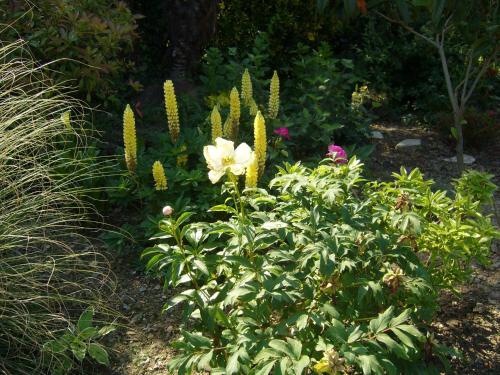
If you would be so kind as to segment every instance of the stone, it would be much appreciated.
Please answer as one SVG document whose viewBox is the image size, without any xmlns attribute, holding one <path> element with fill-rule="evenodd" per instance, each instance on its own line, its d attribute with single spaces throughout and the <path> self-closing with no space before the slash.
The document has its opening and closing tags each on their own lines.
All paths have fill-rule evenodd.
<svg viewBox="0 0 500 375">
<path fill-rule="evenodd" d="M 417 147 L 421 146 L 421 139 L 404 139 L 404 140 L 400 142 L 396 145 L 396 149 L 401 149 Z"/>
<path fill-rule="evenodd" d="M 464 164 L 465 164 L 469 165 L 474 163 L 476 159 L 473 156 L 465 154 L 463 156 L 464 160 Z M 456 163 L 457 161 L 457 156 L 454 156 L 450 158 L 444 158 L 443 160 L 447 162 L 451 162 Z"/>
<path fill-rule="evenodd" d="M 382 132 L 378 131 L 372 131 L 371 134 L 371 138 L 374 139 L 384 139 L 384 136 Z"/>
</svg>

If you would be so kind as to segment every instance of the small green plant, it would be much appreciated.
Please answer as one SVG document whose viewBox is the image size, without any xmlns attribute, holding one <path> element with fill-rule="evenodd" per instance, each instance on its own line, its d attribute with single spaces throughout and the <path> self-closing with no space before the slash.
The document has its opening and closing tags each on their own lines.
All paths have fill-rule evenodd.
<svg viewBox="0 0 500 375">
<path fill-rule="evenodd" d="M 445 192 L 432 192 L 418 170 L 396 176 L 393 183 L 368 183 L 361 177 L 362 165 L 356 158 L 337 164 L 331 159 L 313 169 L 297 164 L 283 166 L 270 184 L 271 193 L 263 189 L 253 188 L 241 191 L 239 178 L 242 169 L 229 153 L 206 146 L 205 155 L 211 173 L 219 163 L 217 157 L 227 161 L 227 170 L 215 170 L 217 177 L 228 175 L 221 192 L 228 197 L 209 211 L 220 220 L 213 222 L 192 222 L 194 213 L 186 212 L 161 220 L 155 245 L 142 252 L 148 269 L 157 272 L 165 281 L 165 288 L 181 288 L 179 293 L 164 305 L 165 312 L 180 304 L 185 324 L 181 329 L 181 339 L 172 345 L 180 352 L 169 364 L 170 370 L 188 374 L 198 370 L 224 374 L 332 374 L 340 372 L 360 372 L 364 374 L 437 373 L 439 359 L 446 365 L 448 350 L 433 339 L 429 324 L 437 307 L 437 294 L 441 287 L 453 287 L 469 269 L 472 258 L 486 259 L 493 236 L 498 236 L 489 220 L 478 213 L 478 203 L 472 199 L 448 198 Z M 430 251 L 428 258 L 420 256 Z"/>
<path fill-rule="evenodd" d="M 94 325 L 94 309 L 90 307 L 83 312 L 79 318 L 76 326 L 70 326 L 64 334 L 58 339 L 51 340 L 44 344 L 43 350 L 51 355 L 51 363 L 50 365 L 52 373 L 56 375 L 63 374 L 67 374 L 74 366 L 74 358 L 81 362 L 84 360 L 87 354 L 98 363 L 104 365 L 109 365 L 109 359 L 108 354 L 104 347 L 97 342 L 101 338 L 115 330 L 115 325 L 105 325 L 99 328 Z"/>
</svg>

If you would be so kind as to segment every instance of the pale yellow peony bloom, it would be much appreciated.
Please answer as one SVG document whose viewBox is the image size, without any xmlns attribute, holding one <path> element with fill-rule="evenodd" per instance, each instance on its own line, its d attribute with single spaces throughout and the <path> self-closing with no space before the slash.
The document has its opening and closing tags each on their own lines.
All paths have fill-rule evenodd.
<svg viewBox="0 0 500 375">
<path fill-rule="evenodd" d="M 167 80 L 164 84 L 164 88 L 165 104 L 167 116 L 169 131 L 171 138 L 173 143 L 176 143 L 178 139 L 180 131 L 180 126 L 177 103 L 174 86 L 172 80 Z"/>
<path fill-rule="evenodd" d="M 215 145 L 209 145 L 204 147 L 203 152 L 205 158 L 209 169 L 209 179 L 214 184 L 218 182 L 222 176 L 223 176 L 228 172 L 238 176 L 244 174 L 252 156 L 252 150 L 246 143 L 242 143 L 234 150 L 234 142 L 226 140 L 222 138 L 217 138 L 215 141 Z"/>
<path fill-rule="evenodd" d="M 215 139 L 223 136 L 222 121 L 221 116 L 216 105 L 213 108 L 210 119 L 211 119 L 211 127 L 212 143 L 215 143 Z"/>
<path fill-rule="evenodd" d="M 123 134 L 125 154 L 125 159 L 127 167 L 130 172 L 134 172 L 136 168 L 137 162 L 137 143 L 136 138 L 135 117 L 130 105 L 127 105 L 123 117 Z"/>
<path fill-rule="evenodd" d="M 245 186 L 247 188 L 254 188 L 257 186 L 258 178 L 258 171 L 259 169 L 258 164 L 258 160 L 255 153 L 253 151 L 246 171 Z"/>
<path fill-rule="evenodd" d="M 153 165 L 152 171 L 154 180 L 155 182 L 155 189 L 158 191 L 162 191 L 167 189 L 167 180 L 162 163 L 159 161 L 155 161 Z"/>
<path fill-rule="evenodd" d="M 269 106 L 268 108 L 269 118 L 273 119 L 277 117 L 279 110 L 279 101 L 280 103 L 279 94 L 279 86 L 280 84 L 278 75 L 276 71 L 274 71 L 273 76 L 271 80 L 270 87 Z"/>
</svg>

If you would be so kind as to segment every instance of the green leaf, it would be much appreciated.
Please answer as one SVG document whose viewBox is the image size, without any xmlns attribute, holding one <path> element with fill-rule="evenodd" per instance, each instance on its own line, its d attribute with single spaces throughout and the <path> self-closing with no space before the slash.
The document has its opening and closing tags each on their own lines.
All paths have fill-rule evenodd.
<svg viewBox="0 0 500 375">
<path fill-rule="evenodd" d="M 302 356 L 298 361 L 294 363 L 294 370 L 295 374 L 302 374 L 305 368 L 309 366 L 310 362 L 310 358 L 307 356 Z"/>
<path fill-rule="evenodd" d="M 442 13 L 443 13 L 444 7 L 446 3 L 446 0 L 435 0 L 433 1 L 432 18 L 432 22 L 434 26 L 438 26 L 439 22 L 440 22 Z"/>
<path fill-rule="evenodd" d="M 404 22 L 407 23 L 410 21 L 410 11 L 407 5 L 406 0 L 394 0 L 401 16 Z"/>
<path fill-rule="evenodd" d="M 101 327 L 98 332 L 98 335 L 102 337 L 116 330 L 116 327 L 113 325 L 108 325 Z"/>
<path fill-rule="evenodd" d="M 77 339 L 75 339 L 70 345 L 71 350 L 75 357 L 80 361 L 82 361 L 85 357 L 87 349 L 85 343 Z"/>
<path fill-rule="evenodd" d="M 386 329 L 388 326 L 393 314 L 394 309 L 393 305 L 387 309 L 387 310 L 380 314 L 379 315 L 376 319 L 371 320 L 369 326 L 371 331 L 376 334 Z"/>
<path fill-rule="evenodd" d="M 331 304 L 325 303 L 321 308 L 321 310 L 329 315 L 333 318 L 338 319 L 340 315 L 338 312 Z"/>
<path fill-rule="evenodd" d="M 204 274 L 208 276 L 209 276 L 209 271 L 206 265 L 202 260 L 198 259 L 194 259 L 193 262 L 200 271 Z"/>
<path fill-rule="evenodd" d="M 178 227 L 185 222 L 192 216 L 195 214 L 192 212 L 183 212 L 177 220 L 175 225 Z"/>
<path fill-rule="evenodd" d="M 422 333 L 418 330 L 415 326 L 406 324 L 401 324 L 403 325 L 398 325 L 397 328 L 404 331 L 409 334 L 417 338 L 423 337 Z"/>
<path fill-rule="evenodd" d="M 239 350 L 235 352 L 229 357 L 226 367 L 226 375 L 228 375 L 237 374 L 240 366 L 238 361 L 239 355 Z"/>
<path fill-rule="evenodd" d="M 302 348 L 302 343 L 298 340 L 290 338 L 286 338 L 287 341 L 291 348 L 294 355 L 293 354 L 293 358 L 296 360 L 299 360 L 301 356 Z"/>
<path fill-rule="evenodd" d="M 386 345 L 389 350 L 394 353 L 399 357 L 403 359 L 408 359 L 408 356 L 406 352 L 402 346 L 389 336 L 387 334 L 381 333 L 376 336 L 376 339 Z"/>
<path fill-rule="evenodd" d="M 209 371 L 210 369 L 210 361 L 212 360 L 213 354 L 214 353 L 213 350 L 210 350 L 210 351 L 201 356 L 199 361 L 197 365 L 198 370 L 204 370 Z"/>
<path fill-rule="evenodd" d="M 97 336 L 98 332 L 98 330 L 94 327 L 87 327 L 78 334 L 78 338 L 82 340 L 87 340 L 96 336 Z"/>
<path fill-rule="evenodd" d="M 107 351 L 100 345 L 95 343 L 90 343 L 88 346 L 88 352 L 90 356 L 100 364 L 109 366 L 109 359 Z"/>
<path fill-rule="evenodd" d="M 92 326 L 94 311 L 93 307 L 89 306 L 81 315 L 78 321 L 77 326 L 78 331 L 82 331 L 87 328 Z"/>
<path fill-rule="evenodd" d="M 404 345 L 409 346 L 407 347 L 415 348 L 414 344 L 410 337 L 409 337 L 404 333 L 397 328 L 391 328 L 392 331 Z"/>
<path fill-rule="evenodd" d="M 255 373 L 255 375 L 268 375 L 276 362 L 276 360 L 272 360 L 258 369 Z"/>
<path fill-rule="evenodd" d="M 403 323 L 409 319 L 411 314 L 411 310 L 409 309 L 405 309 L 401 314 L 396 317 L 392 318 L 390 322 L 390 326 L 393 327 L 397 326 Z"/>
<path fill-rule="evenodd" d="M 68 348 L 62 340 L 51 340 L 44 344 L 43 349 L 49 351 L 53 353 L 62 353 L 68 349 Z"/>
<path fill-rule="evenodd" d="M 182 334 L 187 341 L 194 346 L 198 348 L 211 348 L 212 344 L 212 341 L 208 338 L 200 334 L 194 334 L 184 330 L 183 329 Z"/>
<path fill-rule="evenodd" d="M 359 361 L 364 375 L 369 375 L 373 372 L 377 374 L 383 374 L 383 369 L 380 365 L 378 361 L 376 356 L 372 355 L 360 355 L 358 358 Z"/>
<path fill-rule="evenodd" d="M 295 355 L 290 345 L 286 342 L 282 340 L 274 339 L 269 342 L 269 346 L 274 349 L 284 354 L 285 354 L 291 358 L 295 358 Z"/>
</svg>

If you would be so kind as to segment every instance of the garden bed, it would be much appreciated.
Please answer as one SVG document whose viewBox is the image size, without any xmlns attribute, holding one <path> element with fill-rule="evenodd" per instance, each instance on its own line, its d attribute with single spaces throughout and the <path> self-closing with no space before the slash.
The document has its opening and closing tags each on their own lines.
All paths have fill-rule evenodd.
<svg viewBox="0 0 500 375">
<path fill-rule="evenodd" d="M 114 303 L 127 319 L 127 327 L 112 335 L 108 344 L 111 348 L 113 365 L 107 374 L 165 374 L 166 364 L 173 354 L 168 344 L 177 334 L 180 311 L 172 310 L 167 314 L 161 315 L 161 307 L 172 295 L 171 291 L 163 292 L 159 281 L 144 274 L 137 262 L 137 254 L 131 254 L 125 257 L 118 257 L 112 262 L 117 278 L 117 291 L 113 297 Z M 445 293 L 441 297 L 440 310 L 432 326 L 435 336 L 438 341 L 461 351 L 464 359 L 452 358 L 453 373 L 470 374 L 496 374 L 500 373 L 499 342 L 498 333 L 500 326 L 500 250 L 497 243 L 493 246 L 491 266 L 487 268 L 477 266 L 471 283 L 460 287 L 461 296 Z M 384 140 L 373 140 L 376 145 L 374 153 L 368 163 L 368 172 L 371 178 L 388 179 L 392 172 L 398 172 L 401 165 L 410 168 L 420 167 L 426 178 L 434 179 L 438 188 L 449 188 L 451 179 L 457 176 L 455 164 L 442 160 L 453 155 L 453 150 L 436 133 L 420 128 L 404 127 L 394 124 L 378 124 L 373 127 L 384 134 Z M 500 168 L 500 161 L 490 156 L 499 154 L 498 145 L 493 145 L 474 154 L 477 160 L 473 167 L 480 170 L 484 170 L 495 175 L 497 185 Z M 395 145 L 404 138 L 420 138 L 423 142 L 421 147 L 409 150 L 396 150 Z M 101 374 L 105 372 L 102 368 L 94 372 Z M 134 270 L 131 264 L 137 264 Z"/>
</svg>

